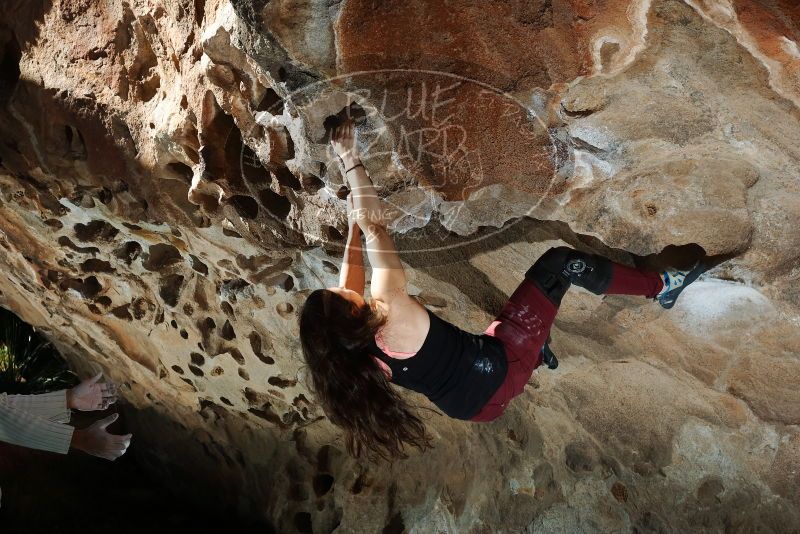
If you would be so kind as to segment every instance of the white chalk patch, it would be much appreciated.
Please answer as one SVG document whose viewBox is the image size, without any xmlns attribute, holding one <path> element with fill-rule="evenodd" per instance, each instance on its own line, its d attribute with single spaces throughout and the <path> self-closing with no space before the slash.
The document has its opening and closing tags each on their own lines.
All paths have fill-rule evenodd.
<svg viewBox="0 0 800 534">
<path fill-rule="evenodd" d="M 388 227 L 392 232 L 403 233 L 426 226 L 430 221 L 433 214 L 441 202 L 440 196 L 431 191 L 426 191 L 419 187 L 395 193 L 385 199 L 384 204 L 388 209 L 388 214 L 393 218 Z"/>
<path fill-rule="evenodd" d="M 796 58 L 800 59 L 800 48 L 796 42 L 791 40 L 784 36 L 781 36 L 781 45 L 783 50 L 788 54 Z"/>
<path fill-rule="evenodd" d="M 776 309 L 770 300 L 756 289 L 743 284 L 714 279 L 708 279 L 695 282 L 684 290 L 673 309 L 673 319 L 688 330 L 701 334 L 749 325 L 748 330 L 755 323 L 760 323 L 768 320 L 776 314 Z"/>
<path fill-rule="evenodd" d="M 608 180 L 615 172 L 614 167 L 609 163 L 600 159 L 588 152 L 581 150 L 574 150 L 575 173 L 571 182 L 572 185 L 571 190 L 590 186 L 596 182 Z"/>
<path fill-rule="evenodd" d="M 438 208 L 442 225 L 448 230 L 462 236 L 466 236 L 474 233 L 482 226 L 491 226 L 500 229 L 507 221 L 530 213 L 540 199 L 535 197 L 520 190 L 511 188 L 502 184 L 494 184 L 474 190 L 466 201 L 441 201 Z"/>
</svg>

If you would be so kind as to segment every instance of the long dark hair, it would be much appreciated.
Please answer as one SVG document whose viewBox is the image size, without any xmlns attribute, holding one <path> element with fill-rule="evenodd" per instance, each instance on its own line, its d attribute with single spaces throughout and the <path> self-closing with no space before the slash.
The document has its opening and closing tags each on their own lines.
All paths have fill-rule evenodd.
<svg viewBox="0 0 800 534">
<path fill-rule="evenodd" d="M 376 333 L 387 321 L 368 304 L 358 306 L 330 290 L 320 289 L 312 292 L 303 306 L 299 320 L 302 349 L 313 382 L 311 388 L 332 423 L 344 429 L 347 451 L 357 459 L 365 455 L 371 459 L 382 458 L 390 461 L 397 457 L 406 458 L 405 445 L 411 445 L 421 450 L 431 446 L 430 438 L 426 433 L 424 424 L 392 386 L 382 370 L 372 357 L 371 347 Z"/>
</svg>

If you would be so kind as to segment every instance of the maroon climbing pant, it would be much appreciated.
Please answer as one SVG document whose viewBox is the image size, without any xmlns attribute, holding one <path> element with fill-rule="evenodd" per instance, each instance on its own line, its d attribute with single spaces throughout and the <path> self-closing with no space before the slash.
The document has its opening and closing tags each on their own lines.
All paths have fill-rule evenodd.
<svg viewBox="0 0 800 534">
<path fill-rule="evenodd" d="M 508 371 L 505 380 L 479 413 L 469 420 L 473 421 L 490 421 L 500 416 L 512 398 L 522 393 L 525 386 L 533 372 L 542 362 L 541 349 L 546 341 L 558 309 L 535 284 L 526 279 L 518 286 L 497 317 L 484 332 L 501 340 L 504 345 L 508 363 Z M 644 271 L 614 263 L 612 274 L 612 280 L 605 294 L 639 295 L 651 298 L 655 297 L 663 287 L 663 281 L 659 273 Z"/>
</svg>

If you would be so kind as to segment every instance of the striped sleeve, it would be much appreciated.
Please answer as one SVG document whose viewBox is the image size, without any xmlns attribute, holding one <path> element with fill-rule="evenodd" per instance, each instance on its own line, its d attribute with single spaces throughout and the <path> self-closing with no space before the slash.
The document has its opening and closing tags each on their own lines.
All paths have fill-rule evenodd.
<svg viewBox="0 0 800 534">
<path fill-rule="evenodd" d="M 70 420 L 70 411 L 67 407 L 66 394 L 67 390 L 61 390 L 37 395 L 10 395 L 6 396 L 6 401 L 12 406 L 36 416 L 52 421 L 66 423 Z"/>
<path fill-rule="evenodd" d="M 68 425 L 56 422 L 33 414 L 23 410 L 9 402 L 9 397 L 2 395 L 0 399 L 0 441 L 30 448 L 66 454 L 69 450 L 74 428 Z"/>
</svg>

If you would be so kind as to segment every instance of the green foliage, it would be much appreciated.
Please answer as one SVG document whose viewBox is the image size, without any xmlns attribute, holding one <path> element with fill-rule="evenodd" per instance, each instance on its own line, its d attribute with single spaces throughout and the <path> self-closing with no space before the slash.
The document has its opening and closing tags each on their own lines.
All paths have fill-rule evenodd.
<svg viewBox="0 0 800 534">
<path fill-rule="evenodd" d="M 44 339 L 29 325 L 23 322 L 12 313 L 0 308 L 0 392 L 12 394 L 37 394 L 71 387 L 75 381 L 65 362 L 51 344 Z"/>
</svg>

